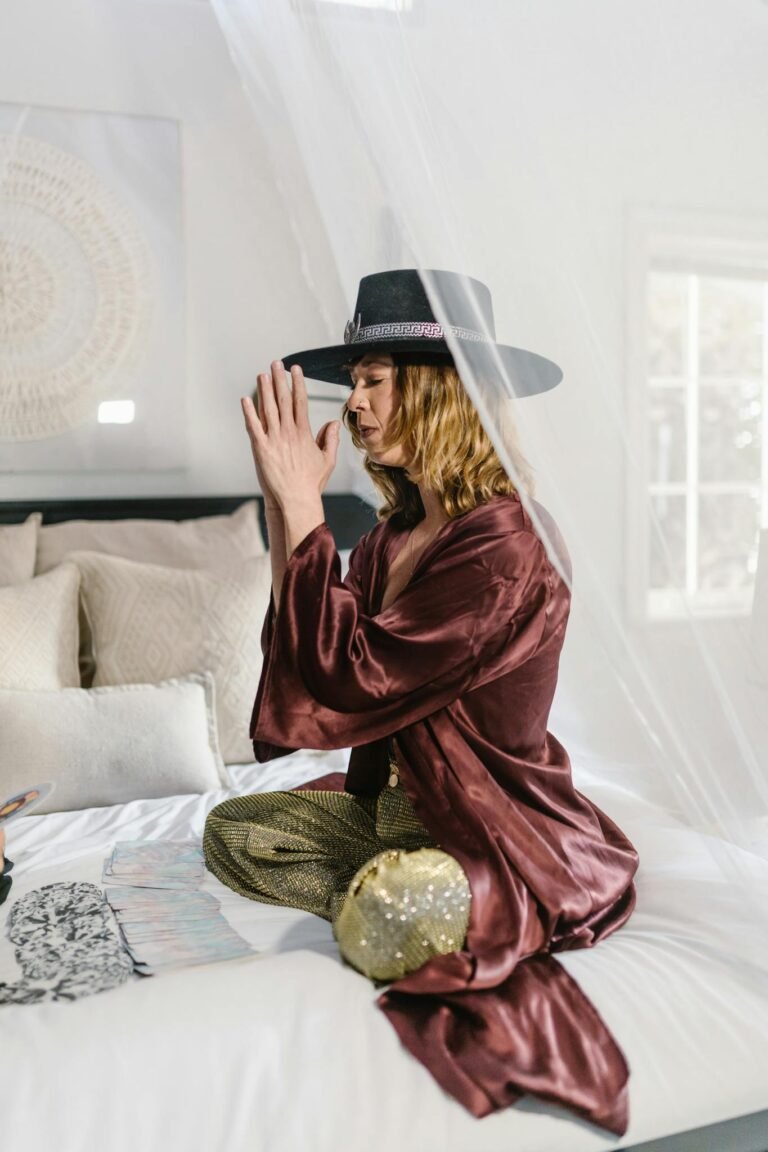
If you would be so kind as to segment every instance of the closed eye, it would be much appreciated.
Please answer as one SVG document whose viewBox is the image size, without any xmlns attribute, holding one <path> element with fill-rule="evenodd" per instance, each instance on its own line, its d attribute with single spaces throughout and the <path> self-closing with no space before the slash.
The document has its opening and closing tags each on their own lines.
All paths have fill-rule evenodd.
<svg viewBox="0 0 768 1152">
<path fill-rule="evenodd" d="M 384 382 L 384 378 L 365 378 L 363 382 L 364 382 L 365 386 L 372 385 L 376 385 L 380 384 Z M 356 380 L 353 379 L 352 384 L 353 389 L 363 378 L 359 378 Z"/>
</svg>

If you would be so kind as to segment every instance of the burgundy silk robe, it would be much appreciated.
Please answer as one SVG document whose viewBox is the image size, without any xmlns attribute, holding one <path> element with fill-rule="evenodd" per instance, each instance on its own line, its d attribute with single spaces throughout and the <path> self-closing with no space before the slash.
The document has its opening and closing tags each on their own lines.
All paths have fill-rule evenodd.
<svg viewBox="0 0 768 1152">
<path fill-rule="evenodd" d="M 272 602 L 263 630 L 264 664 L 250 728 L 257 760 L 265 761 L 298 748 L 329 749 L 352 746 L 345 789 L 355 793 L 377 792 L 387 779 L 386 738 L 392 735 L 403 786 L 420 820 L 441 848 L 459 860 L 469 879 L 473 902 L 465 950 L 435 959 L 392 985 L 378 999 L 404 1043 L 446 1090 L 478 1117 L 513 1103 L 525 1092 L 564 1106 L 619 1134 L 627 1128 L 627 1067 L 621 1052 L 595 1009 L 551 952 L 590 946 L 623 924 L 633 908 L 637 854 L 619 829 L 573 787 L 568 753 L 547 730 L 570 599 L 517 496 L 500 496 L 447 523 L 424 551 L 405 587 L 386 611 L 379 610 L 389 567 L 408 532 L 380 522 L 355 546 L 344 582 L 332 535 L 324 523 L 311 531 L 288 560 L 277 615 Z M 555 540 L 558 529 L 540 509 Z"/>
</svg>

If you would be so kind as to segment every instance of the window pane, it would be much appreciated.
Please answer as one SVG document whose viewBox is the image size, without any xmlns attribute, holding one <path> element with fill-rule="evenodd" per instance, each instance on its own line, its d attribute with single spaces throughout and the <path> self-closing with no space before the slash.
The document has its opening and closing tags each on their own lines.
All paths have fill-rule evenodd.
<svg viewBox="0 0 768 1152">
<path fill-rule="evenodd" d="M 650 526 L 650 555 L 649 560 L 650 588 L 660 589 L 685 587 L 685 553 L 686 497 L 682 495 L 654 495 L 651 501 L 652 510 L 655 517 Z"/>
<path fill-rule="evenodd" d="M 669 388 L 652 388 L 649 393 L 650 461 L 650 480 L 651 484 L 684 481 L 686 472 L 685 392 L 683 388 Z"/>
<path fill-rule="evenodd" d="M 759 484 L 761 469 L 762 412 L 761 387 L 758 382 L 734 381 L 733 384 L 722 385 L 702 384 L 700 388 L 700 460 L 699 475 L 703 482 L 721 481 L 728 482 L 746 481 Z"/>
<path fill-rule="evenodd" d="M 751 585 L 756 566 L 759 526 L 759 507 L 757 498 L 744 494 L 701 494 L 699 498 L 699 585 L 701 589 L 736 589 Z"/>
<path fill-rule="evenodd" d="M 684 376 L 686 368 L 686 349 L 688 282 L 686 275 L 656 272 L 650 272 L 648 280 L 648 371 L 651 376 Z"/>
<path fill-rule="evenodd" d="M 764 287 L 762 282 L 710 277 L 702 277 L 700 281 L 699 322 L 700 359 L 699 370 L 701 376 L 717 376 L 762 375 L 763 300 Z"/>
</svg>

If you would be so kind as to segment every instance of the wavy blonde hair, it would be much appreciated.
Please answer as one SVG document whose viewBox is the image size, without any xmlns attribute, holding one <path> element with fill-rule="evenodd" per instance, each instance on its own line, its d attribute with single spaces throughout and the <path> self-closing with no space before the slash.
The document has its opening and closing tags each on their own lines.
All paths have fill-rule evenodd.
<svg viewBox="0 0 768 1152">
<path fill-rule="evenodd" d="M 507 475 L 454 366 L 448 363 L 422 363 L 404 362 L 397 364 L 396 384 L 401 403 L 393 419 L 386 447 L 402 442 L 409 458 L 416 462 L 408 469 L 376 463 L 367 456 L 365 441 L 359 434 L 356 418 L 345 405 L 341 419 L 350 432 L 355 447 L 365 455 L 364 468 L 385 502 L 377 510 L 378 521 L 391 519 L 400 526 L 411 526 L 423 518 L 425 511 L 416 480 L 436 491 L 447 516 L 452 519 L 501 494 L 514 494 L 518 488 Z M 528 495 L 533 495 L 533 473 L 519 446 L 518 437 L 509 407 L 511 400 L 501 400 L 496 413 L 520 485 Z"/>
</svg>

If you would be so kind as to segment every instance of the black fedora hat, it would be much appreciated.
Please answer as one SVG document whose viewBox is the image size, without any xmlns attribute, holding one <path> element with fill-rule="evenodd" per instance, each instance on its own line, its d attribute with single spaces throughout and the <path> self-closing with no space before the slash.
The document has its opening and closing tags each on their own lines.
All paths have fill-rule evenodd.
<svg viewBox="0 0 768 1152">
<path fill-rule="evenodd" d="M 458 341 L 463 356 L 473 371 L 488 380 L 504 375 L 514 395 L 523 396 L 546 391 L 556 386 L 562 378 L 562 371 L 555 363 L 533 352 L 496 343 L 491 294 L 484 284 L 468 276 L 446 271 L 405 269 L 372 274 L 361 279 L 353 320 L 346 325 L 343 344 L 300 352 L 283 357 L 285 368 L 299 364 L 307 378 L 352 387 L 349 364 L 368 353 L 385 351 L 399 357 L 407 353 L 413 360 L 452 364 L 454 360 L 445 337 L 445 327 L 437 321 L 425 289 L 425 280 L 436 293 L 453 337 Z"/>
</svg>

